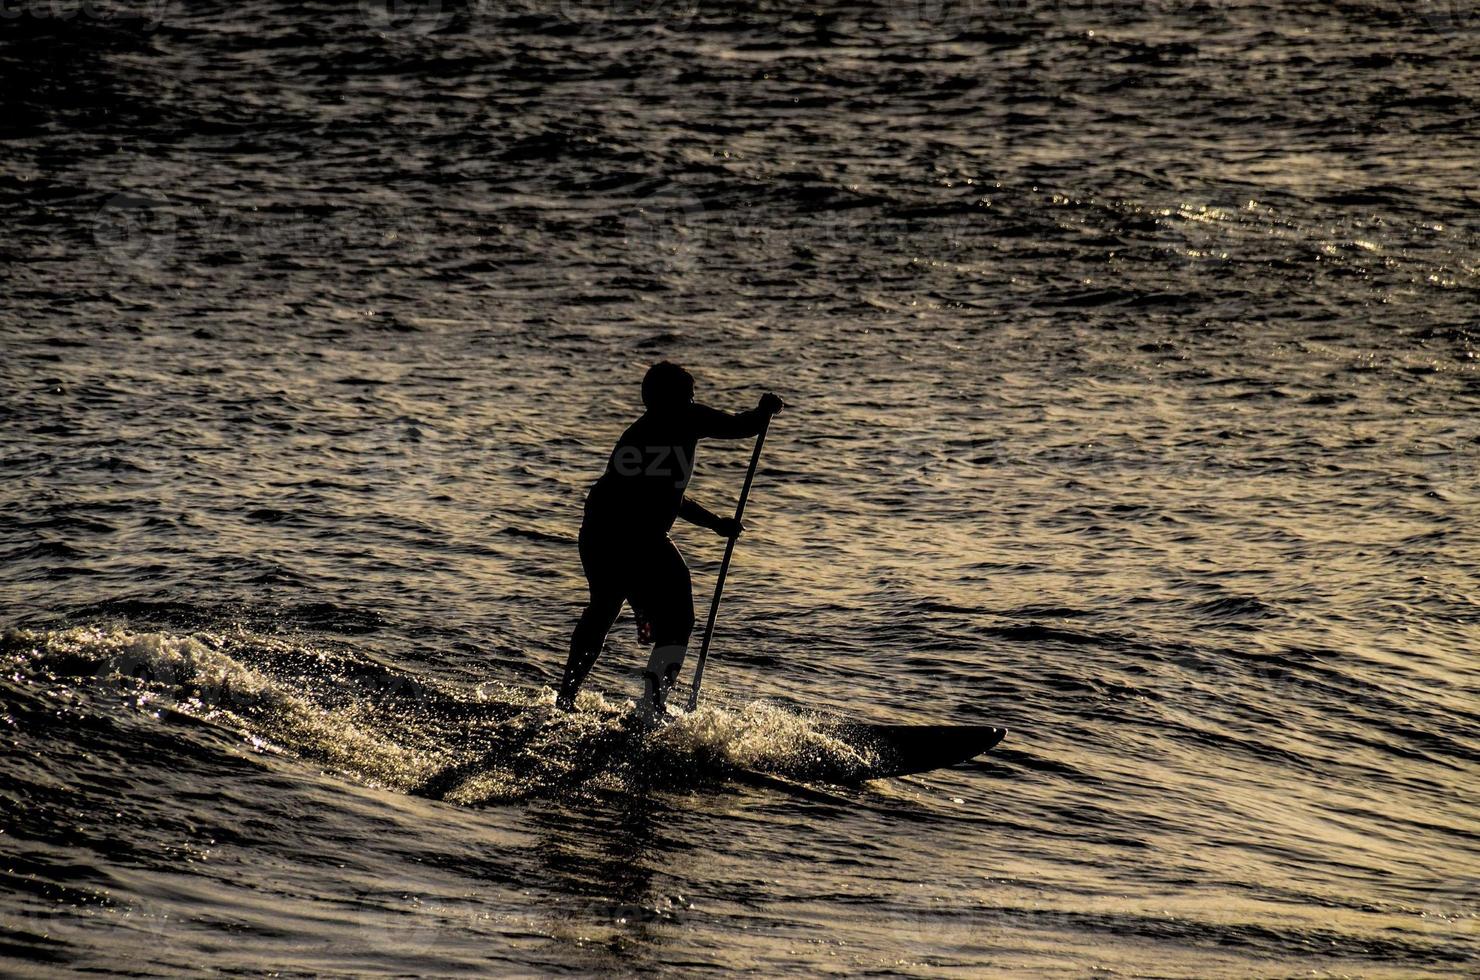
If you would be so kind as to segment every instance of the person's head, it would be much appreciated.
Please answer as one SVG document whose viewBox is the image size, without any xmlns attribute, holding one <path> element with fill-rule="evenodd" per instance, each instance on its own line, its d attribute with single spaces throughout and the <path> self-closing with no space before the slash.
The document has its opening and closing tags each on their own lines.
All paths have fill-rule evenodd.
<svg viewBox="0 0 1480 980">
<path fill-rule="evenodd" d="M 649 410 L 664 410 L 688 404 L 694 398 L 694 379 L 684 368 L 675 363 L 665 360 L 651 366 L 642 381 L 642 401 Z"/>
</svg>

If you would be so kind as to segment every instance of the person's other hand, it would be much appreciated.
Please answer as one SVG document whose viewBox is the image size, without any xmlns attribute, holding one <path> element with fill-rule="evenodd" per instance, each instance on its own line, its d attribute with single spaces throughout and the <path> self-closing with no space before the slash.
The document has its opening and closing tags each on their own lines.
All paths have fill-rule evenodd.
<svg viewBox="0 0 1480 980">
<path fill-rule="evenodd" d="M 721 518 L 714 528 L 715 533 L 722 537 L 727 538 L 738 537 L 745 528 L 744 524 L 732 518 Z"/>
<path fill-rule="evenodd" d="M 773 416 L 780 413 L 784 409 L 785 404 L 782 398 L 773 392 L 769 392 L 761 397 L 759 405 L 760 409 Z"/>
</svg>

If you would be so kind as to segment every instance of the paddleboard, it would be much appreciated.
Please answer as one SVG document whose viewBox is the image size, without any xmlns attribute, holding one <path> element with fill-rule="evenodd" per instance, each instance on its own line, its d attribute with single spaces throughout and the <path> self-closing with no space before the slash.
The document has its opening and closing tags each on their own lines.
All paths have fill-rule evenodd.
<svg viewBox="0 0 1480 980">
<path fill-rule="evenodd" d="M 860 781 L 916 774 L 953 766 L 969 760 L 994 748 L 1008 734 L 1005 728 L 979 725 L 905 725 L 860 724 L 838 726 L 837 732 L 843 739 L 872 748 L 879 760 L 861 776 Z"/>
<path fill-rule="evenodd" d="M 856 785 L 867 781 L 921 773 L 958 765 L 992 749 L 1007 735 L 1006 728 L 976 725 L 899 725 L 855 723 L 825 725 L 825 730 L 837 738 L 869 753 L 874 763 L 862 768 L 855 765 L 829 765 L 822 760 L 808 760 L 801 772 L 785 771 L 787 777 L 840 785 Z M 533 762 L 526 751 L 527 744 L 551 723 L 560 724 L 567 716 L 552 709 L 529 712 L 533 724 L 517 726 L 499 744 L 436 773 L 411 792 L 439 800 L 473 775 L 495 766 Z M 653 730 L 647 726 L 632 724 L 588 733 L 582 740 L 579 757 L 561 771 L 559 783 L 575 783 L 598 772 L 633 752 L 636 743 Z M 756 775 L 747 770 L 731 770 L 732 774 Z M 723 767 L 712 769 L 712 775 L 723 775 Z"/>
</svg>

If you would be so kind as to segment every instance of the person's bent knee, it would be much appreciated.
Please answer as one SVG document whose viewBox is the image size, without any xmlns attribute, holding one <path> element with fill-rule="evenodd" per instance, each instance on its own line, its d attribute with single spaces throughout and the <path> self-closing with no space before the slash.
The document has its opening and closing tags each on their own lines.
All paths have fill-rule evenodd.
<svg viewBox="0 0 1480 980">
<path fill-rule="evenodd" d="M 654 646 L 686 648 L 692 634 L 693 624 L 690 620 L 686 623 L 671 623 L 660 628 L 656 626 L 653 634 Z"/>
<path fill-rule="evenodd" d="M 687 648 L 684 644 L 660 644 L 655 645 L 649 656 L 647 671 L 661 677 L 671 671 L 675 672 L 681 667 L 686 656 Z"/>
<path fill-rule="evenodd" d="M 688 603 L 663 610 L 661 615 L 654 616 L 652 636 L 653 642 L 658 645 L 686 645 L 691 637 L 695 623 L 692 605 Z"/>
</svg>

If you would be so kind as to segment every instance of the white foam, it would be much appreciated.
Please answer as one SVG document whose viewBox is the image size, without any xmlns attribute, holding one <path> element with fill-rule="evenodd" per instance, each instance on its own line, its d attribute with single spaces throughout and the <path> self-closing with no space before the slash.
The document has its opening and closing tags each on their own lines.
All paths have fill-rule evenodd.
<svg viewBox="0 0 1480 980">
<path fill-rule="evenodd" d="M 135 691 L 138 706 L 153 710 L 160 705 L 236 731 L 255 747 L 281 751 L 323 763 L 373 783 L 403 789 L 415 785 L 440 763 L 441 759 L 409 749 L 355 723 L 358 706 L 327 710 L 225 652 L 225 634 L 199 633 L 183 636 L 159 632 L 134 633 L 121 628 L 79 627 L 56 631 L 16 631 L 7 635 L 6 650 L 19 650 L 41 668 L 65 662 L 91 664 L 90 685 Z M 231 637 L 232 642 L 262 645 L 281 642 L 244 633 Z"/>
<path fill-rule="evenodd" d="M 612 790 L 628 789 L 637 775 L 679 785 L 743 770 L 828 779 L 864 771 L 873 761 L 868 752 L 850 744 L 820 718 L 765 701 L 728 703 L 712 698 L 692 714 L 670 713 L 665 723 L 639 734 L 631 731 L 632 702 L 583 691 L 573 713 L 556 710 L 551 688 L 521 689 L 490 682 L 472 690 L 446 688 L 418 679 L 400 699 L 372 698 L 336 673 L 354 654 L 334 654 L 244 630 L 183 635 L 112 628 L 80 627 L 54 631 L 18 631 L 6 635 L 5 651 L 33 671 L 85 677 L 78 690 L 123 693 L 122 703 L 154 712 L 165 706 L 232 731 L 259 750 L 279 751 L 321 764 L 369 783 L 408 792 L 419 791 L 437 779 L 443 799 L 465 804 L 512 800 L 579 787 Z M 278 678 L 266 665 L 274 661 L 297 664 L 298 674 Z M 303 661 L 321 666 L 321 672 L 301 670 Z"/>
<path fill-rule="evenodd" d="M 798 713 L 776 704 L 757 700 L 733 708 L 709 704 L 674 718 L 656 734 L 659 741 L 695 755 L 713 755 L 729 765 L 740 768 L 772 772 L 804 772 L 808 770 L 850 771 L 866 769 L 874 760 L 871 753 L 841 739 L 832 728 L 813 715 Z"/>
</svg>

